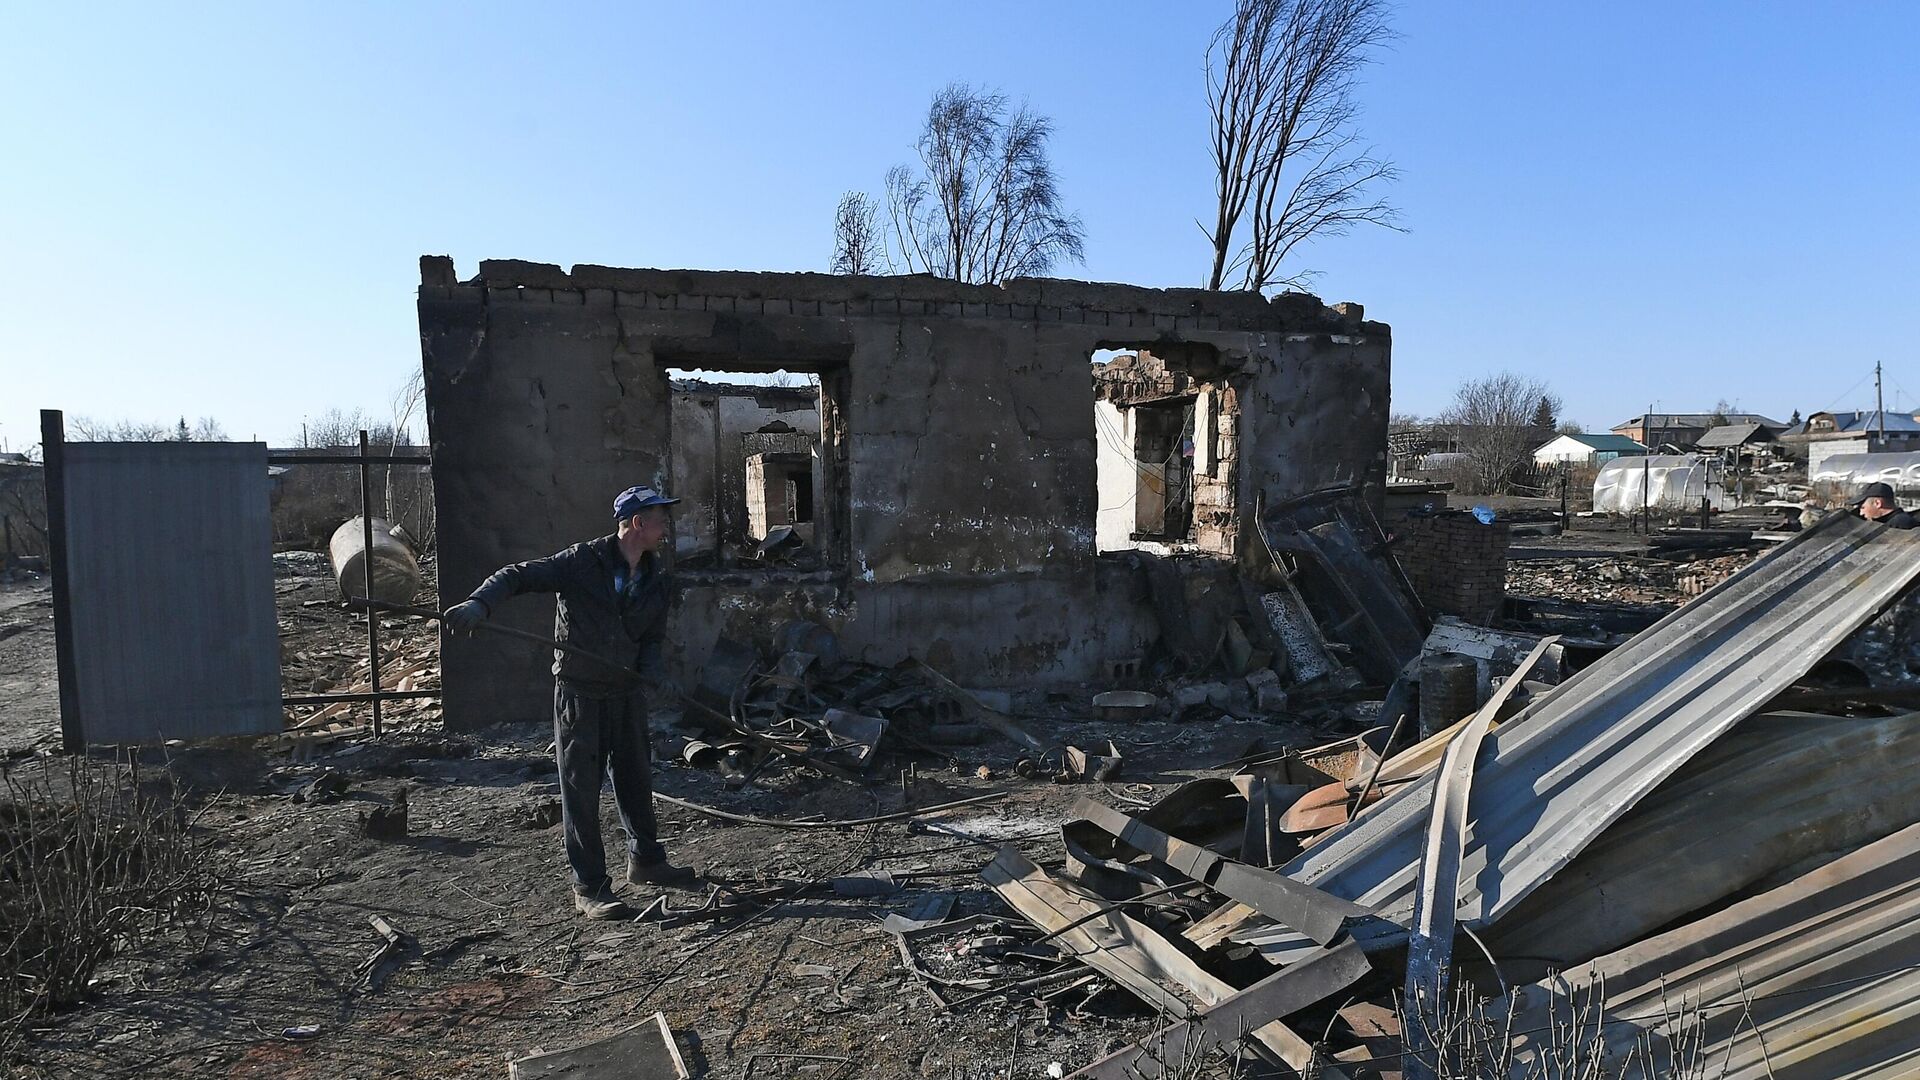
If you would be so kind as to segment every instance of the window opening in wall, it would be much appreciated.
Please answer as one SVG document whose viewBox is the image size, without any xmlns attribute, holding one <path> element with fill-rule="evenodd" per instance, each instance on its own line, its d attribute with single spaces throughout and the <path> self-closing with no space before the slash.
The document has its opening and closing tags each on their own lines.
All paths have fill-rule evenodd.
<svg viewBox="0 0 1920 1080">
<path fill-rule="evenodd" d="M 1234 509 L 1237 453 L 1234 438 L 1237 397 L 1212 349 L 1186 345 L 1187 355 L 1163 359 L 1147 349 L 1097 351 L 1093 356 L 1097 495 L 1096 550 L 1197 551 L 1231 555 L 1237 542 L 1238 520 Z"/>
<path fill-rule="evenodd" d="M 670 367 L 674 494 L 682 499 L 676 518 L 676 553 L 680 567 L 821 569 L 842 565 L 836 554 L 848 515 L 844 502 L 822 501 L 818 493 L 842 490 L 844 430 L 834 389 L 843 382 L 844 371 L 739 371 Z"/>
</svg>

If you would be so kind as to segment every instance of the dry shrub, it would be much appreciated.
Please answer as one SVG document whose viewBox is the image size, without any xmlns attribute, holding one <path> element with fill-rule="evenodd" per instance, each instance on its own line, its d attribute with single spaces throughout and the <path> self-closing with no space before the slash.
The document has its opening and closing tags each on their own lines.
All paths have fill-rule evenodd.
<svg viewBox="0 0 1920 1080">
<path fill-rule="evenodd" d="M 167 782 L 142 786 L 136 766 L 73 757 L 64 770 L 51 763 L 0 774 L 0 1063 L 12 1056 L 33 1018 L 80 1001 L 101 964 L 131 941 L 200 919 L 209 908 L 215 880 L 202 844 L 197 842 L 178 792 Z"/>
<path fill-rule="evenodd" d="M 1626 1020 L 1609 1012 L 1603 979 L 1572 987 L 1565 997 L 1556 998 L 1544 1028 L 1519 1031 L 1513 997 L 1506 1011 L 1497 1011 L 1490 1000 L 1469 987 L 1457 987 L 1436 1019 L 1428 1009 L 1399 1008 L 1403 1030 L 1411 1034 L 1426 1024 L 1427 1040 L 1405 1038 L 1408 1074 L 1417 1074 L 1420 1063 L 1435 1080 L 1619 1080 L 1655 1076 L 1677 1080 L 1719 1080 L 1727 1073 L 1728 1061 L 1714 1062 L 1705 1042 L 1705 1013 L 1697 1000 L 1668 998 L 1663 989 L 1659 1015 Z M 1743 1024 L 1751 1018 L 1751 1002 L 1742 991 Z"/>
</svg>

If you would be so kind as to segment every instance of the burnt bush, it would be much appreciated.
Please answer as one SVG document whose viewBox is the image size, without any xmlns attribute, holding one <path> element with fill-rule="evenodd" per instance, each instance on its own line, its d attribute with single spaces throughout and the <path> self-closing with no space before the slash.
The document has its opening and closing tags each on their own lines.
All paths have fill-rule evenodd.
<svg viewBox="0 0 1920 1080">
<path fill-rule="evenodd" d="M 74 758 L 64 768 L 48 762 L 0 773 L 0 1062 L 12 1056 L 33 1018 L 80 1002 L 102 963 L 133 941 L 198 921 L 210 906 L 215 878 L 178 793 L 168 780 L 143 785 L 135 766 Z"/>
</svg>

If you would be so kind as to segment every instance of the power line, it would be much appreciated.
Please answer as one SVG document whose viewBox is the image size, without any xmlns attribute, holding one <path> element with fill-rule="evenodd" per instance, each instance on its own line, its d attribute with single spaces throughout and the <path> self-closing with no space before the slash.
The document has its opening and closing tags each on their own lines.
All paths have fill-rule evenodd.
<svg viewBox="0 0 1920 1080">
<path fill-rule="evenodd" d="M 1866 380 L 1868 376 L 1864 375 L 1855 384 L 1844 391 L 1819 411 L 1828 412 L 1832 411 L 1834 405 L 1860 387 Z"/>
</svg>

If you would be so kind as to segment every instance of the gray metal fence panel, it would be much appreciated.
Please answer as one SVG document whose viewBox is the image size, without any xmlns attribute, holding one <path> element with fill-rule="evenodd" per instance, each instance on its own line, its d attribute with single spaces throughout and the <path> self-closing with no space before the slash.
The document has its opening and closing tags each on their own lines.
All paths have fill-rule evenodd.
<svg viewBox="0 0 1920 1080">
<path fill-rule="evenodd" d="M 266 446 L 259 443 L 82 443 L 65 444 L 65 534 L 78 714 L 88 743 L 127 743 L 277 732 L 283 728 Z"/>
</svg>

